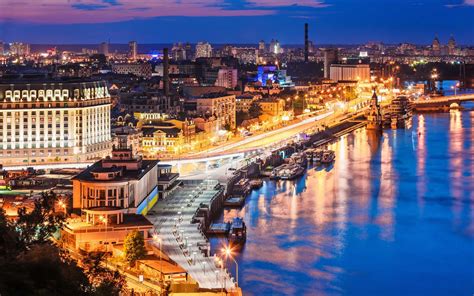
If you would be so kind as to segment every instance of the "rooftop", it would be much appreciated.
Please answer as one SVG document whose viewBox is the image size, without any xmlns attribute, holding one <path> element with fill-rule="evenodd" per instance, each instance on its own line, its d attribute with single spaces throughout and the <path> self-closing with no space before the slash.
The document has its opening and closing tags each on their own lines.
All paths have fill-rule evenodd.
<svg viewBox="0 0 474 296">
<path fill-rule="evenodd" d="M 122 175 L 122 176 L 115 178 L 111 180 L 98 180 L 94 178 L 92 172 L 99 172 L 103 170 L 102 165 L 103 160 L 97 162 L 90 166 L 80 173 L 73 178 L 73 180 L 87 181 L 92 182 L 117 182 L 118 180 L 122 181 L 131 180 L 140 180 L 144 176 L 154 167 L 158 165 L 158 160 L 142 160 L 142 165 L 141 169 L 137 170 L 130 170 L 124 169 Z M 121 162 L 126 162 L 126 160 L 121 161 L 117 161 L 118 165 Z"/>
</svg>

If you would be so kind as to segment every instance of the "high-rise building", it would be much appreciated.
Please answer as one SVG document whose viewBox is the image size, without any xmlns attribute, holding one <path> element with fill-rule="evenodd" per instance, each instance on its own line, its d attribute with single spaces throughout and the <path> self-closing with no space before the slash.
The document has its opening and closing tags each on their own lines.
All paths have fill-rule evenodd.
<svg viewBox="0 0 474 296">
<path fill-rule="evenodd" d="M 437 36 L 436 35 L 432 43 L 432 50 L 434 54 L 439 54 L 441 49 L 440 42 Z"/>
<path fill-rule="evenodd" d="M 4 55 L 5 53 L 5 43 L 2 41 L 0 41 L 0 55 Z"/>
<path fill-rule="evenodd" d="M 259 43 L 259 45 L 258 49 L 260 53 L 265 53 L 266 49 L 266 46 L 265 41 L 261 40 Z"/>
<path fill-rule="evenodd" d="M 272 39 L 270 43 L 270 46 L 269 51 L 274 54 L 277 54 L 281 53 L 281 48 L 280 44 L 278 40 L 274 40 Z"/>
<path fill-rule="evenodd" d="M 15 55 L 21 56 L 25 56 L 30 54 L 30 44 L 18 42 L 15 42 L 10 44 L 10 51 L 9 49 L 10 54 Z"/>
<path fill-rule="evenodd" d="M 178 44 L 174 44 L 171 50 L 172 59 L 176 61 L 182 61 L 187 59 L 185 45 L 184 47 L 182 43 L 176 43 Z"/>
<path fill-rule="evenodd" d="M 455 55 L 456 53 L 456 42 L 453 36 L 451 36 L 448 42 L 448 54 L 451 55 Z"/>
<path fill-rule="evenodd" d="M 0 82 L 0 156 L 3 164 L 12 164 L 21 165 L 62 162 L 79 162 L 104 157 L 110 153 L 111 134 L 110 129 L 110 111 L 111 105 L 109 92 L 105 82 L 79 79 L 59 80 L 40 77 L 26 77 L 21 79 L 14 77 L 4 77 Z"/>
<path fill-rule="evenodd" d="M 135 41 L 130 41 L 129 44 L 129 56 L 132 60 L 136 60 L 137 58 L 137 42 Z"/>
<path fill-rule="evenodd" d="M 333 64 L 337 63 L 338 59 L 338 50 L 334 48 L 324 49 L 324 78 L 329 79 L 330 77 L 330 70 L 331 64 Z"/>
<path fill-rule="evenodd" d="M 192 60 L 193 56 L 193 52 L 191 44 L 188 42 L 187 42 L 184 47 L 185 49 L 186 55 L 186 59 L 188 60 Z"/>
<path fill-rule="evenodd" d="M 98 48 L 99 53 L 104 55 L 107 56 L 109 55 L 109 43 L 107 42 L 102 42 L 99 46 L 99 50 Z"/>
<path fill-rule="evenodd" d="M 206 43 L 200 42 L 196 45 L 196 58 L 205 57 L 212 57 L 212 47 L 209 43 L 205 42 Z"/>
<path fill-rule="evenodd" d="M 215 85 L 218 86 L 228 88 L 234 88 L 237 86 L 238 80 L 238 74 L 237 69 L 226 68 L 222 68 L 218 70 L 218 73 Z"/>
</svg>

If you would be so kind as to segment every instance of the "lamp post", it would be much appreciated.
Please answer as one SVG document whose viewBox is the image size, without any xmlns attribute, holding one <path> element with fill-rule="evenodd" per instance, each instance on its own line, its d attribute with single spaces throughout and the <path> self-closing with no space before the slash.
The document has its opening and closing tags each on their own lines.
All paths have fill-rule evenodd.
<svg viewBox="0 0 474 296">
<path fill-rule="evenodd" d="M 159 244 L 160 256 L 160 283 L 163 284 L 163 276 L 162 259 L 162 239 L 156 234 L 154 235 L 153 236 L 153 240 Z"/>
<path fill-rule="evenodd" d="M 236 268 L 236 287 L 238 287 L 238 264 L 236 260 L 232 257 L 232 250 L 228 247 L 227 246 L 224 250 L 226 258 L 230 258 L 235 264 Z"/>
<path fill-rule="evenodd" d="M 108 261 L 107 256 L 108 248 L 107 233 L 108 229 L 107 224 L 108 220 L 106 216 L 100 216 L 99 219 L 104 223 L 105 227 L 105 247 L 106 251 L 105 260 L 105 264 L 107 268 Z"/>
<path fill-rule="evenodd" d="M 459 82 L 457 83 L 453 86 L 451 87 L 454 91 L 454 95 L 456 98 L 457 94 L 457 89 L 458 89 L 460 85 Z"/>
</svg>

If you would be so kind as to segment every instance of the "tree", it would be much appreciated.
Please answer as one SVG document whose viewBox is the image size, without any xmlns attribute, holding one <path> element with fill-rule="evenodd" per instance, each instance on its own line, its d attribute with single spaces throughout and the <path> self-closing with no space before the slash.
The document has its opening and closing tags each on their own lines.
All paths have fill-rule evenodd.
<svg viewBox="0 0 474 296">
<path fill-rule="evenodd" d="M 64 216 L 55 212 L 55 205 L 58 201 L 58 198 L 56 194 L 52 192 L 44 192 L 38 200 L 35 201 L 33 210 L 28 213 L 25 207 L 18 209 L 18 219 L 15 224 L 20 242 L 21 250 L 27 250 L 32 246 L 38 244 L 42 244 L 49 241 L 50 237 L 63 225 L 64 220 Z"/>
<path fill-rule="evenodd" d="M 118 272 L 104 267 L 101 263 L 104 261 L 105 253 L 91 253 L 85 257 L 83 261 L 85 272 L 87 275 L 94 290 L 94 295 L 119 295 L 123 290 L 126 285 L 125 277 Z"/>
<path fill-rule="evenodd" d="M 237 113 L 236 111 L 236 122 L 237 126 L 240 126 L 244 120 L 248 119 L 248 113 L 242 111 L 238 111 Z"/>
<path fill-rule="evenodd" d="M 259 103 L 257 102 L 252 102 L 249 108 L 249 117 L 252 118 L 256 118 L 260 116 L 263 112 L 261 107 Z"/>
<path fill-rule="evenodd" d="M 18 209 L 18 219 L 14 221 L 7 218 L 4 211 L 0 208 L 0 295 L 118 295 L 124 286 L 124 278 L 117 272 L 95 268 L 93 273 L 88 266 L 85 270 L 74 261 L 68 252 L 58 247 L 51 239 L 52 235 L 60 228 L 63 222 L 63 217 L 54 211 L 57 197 L 52 191 L 42 195 L 35 203 L 33 210 L 29 212 L 24 208 Z"/>
<path fill-rule="evenodd" d="M 129 263 L 130 265 L 134 265 L 136 261 L 142 258 L 146 255 L 146 251 L 145 247 L 144 240 L 142 233 L 135 230 L 127 234 L 124 243 L 124 248 L 125 258 Z"/>
</svg>

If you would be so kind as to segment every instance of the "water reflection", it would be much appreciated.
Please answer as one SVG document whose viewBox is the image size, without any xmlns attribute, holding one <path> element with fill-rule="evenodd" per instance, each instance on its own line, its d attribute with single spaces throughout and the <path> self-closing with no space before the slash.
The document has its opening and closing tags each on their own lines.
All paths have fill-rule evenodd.
<svg viewBox="0 0 474 296">
<path fill-rule="evenodd" d="M 471 142 L 473 132 L 471 114 L 458 112 L 439 115 L 415 116 L 412 130 L 389 130 L 375 138 L 364 130 L 357 130 L 330 146 L 336 153 L 336 161 L 333 167 L 310 168 L 305 176 L 295 181 L 274 182 L 266 181 L 261 189 L 252 193 L 242 211 L 227 210 L 222 219 L 229 220 L 236 215 L 243 216 L 248 226 L 248 238 L 244 251 L 238 255 L 241 282 L 245 295 L 428 295 L 466 295 L 474 291 L 474 252 L 473 199 L 474 146 Z"/>
</svg>

